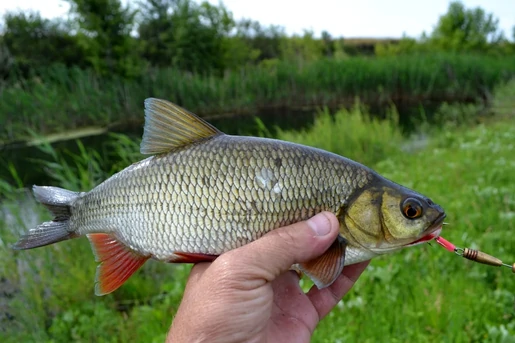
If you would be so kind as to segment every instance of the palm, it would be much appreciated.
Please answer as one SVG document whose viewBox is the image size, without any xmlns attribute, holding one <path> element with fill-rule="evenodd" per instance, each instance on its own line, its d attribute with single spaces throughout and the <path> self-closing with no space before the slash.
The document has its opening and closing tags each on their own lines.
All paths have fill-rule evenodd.
<svg viewBox="0 0 515 343">
<path fill-rule="evenodd" d="M 320 319 L 317 311 L 310 299 L 299 286 L 298 277 L 294 272 L 290 272 L 281 276 L 273 282 L 270 287 L 272 292 L 269 296 L 273 297 L 273 302 L 272 311 L 268 323 L 268 341 L 289 342 L 309 342 L 313 331 Z"/>
<path fill-rule="evenodd" d="M 288 271 L 292 264 L 313 260 L 323 254 L 335 240 L 339 232 L 339 222 L 333 214 L 325 211 L 308 220 L 274 230 L 257 240 L 223 254 L 211 263 L 199 263 L 192 269 L 181 304 L 175 317 L 167 341 L 182 342 L 308 342 L 319 321 L 332 309 L 349 290 L 367 265 L 369 261 L 345 267 L 342 274 L 328 287 L 320 290 L 315 287 L 305 294 L 299 286 L 299 278 L 294 272 Z"/>
<path fill-rule="evenodd" d="M 312 334 L 319 321 L 330 311 L 349 290 L 369 262 L 365 262 L 344 268 L 344 272 L 330 287 L 320 290 L 315 287 L 305 294 L 299 285 L 299 279 L 296 273 L 291 271 L 281 275 L 271 282 L 264 282 L 256 280 L 232 285 L 227 282 L 222 282 L 210 289 L 214 275 L 220 275 L 218 268 L 210 269 L 208 264 L 202 264 L 194 267 L 187 286 L 194 288 L 189 292 L 199 293 L 190 297 L 192 302 L 198 300 L 203 296 L 208 296 L 213 302 L 213 311 L 209 312 L 209 318 L 197 318 L 200 322 L 213 324 L 212 328 L 203 328 L 210 332 L 216 332 L 216 327 L 223 327 L 223 337 L 232 336 L 234 341 L 261 342 L 309 342 Z M 211 342 L 218 342 L 215 334 L 209 338 Z M 197 306 L 192 303 L 188 306 Z"/>
</svg>

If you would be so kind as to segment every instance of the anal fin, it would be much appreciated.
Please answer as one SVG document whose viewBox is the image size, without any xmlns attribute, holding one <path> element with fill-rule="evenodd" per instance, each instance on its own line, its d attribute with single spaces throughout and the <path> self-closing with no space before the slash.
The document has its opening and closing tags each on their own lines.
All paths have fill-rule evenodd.
<svg viewBox="0 0 515 343">
<path fill-rule="evenodd" d="M 100 296 L 111 293 L 118 288 L 135 272 L 146 262 L 149 257 L 140 255 L 136 253 L 120 242 L 112 234 L 98 233 L 87 235 L 95 255 L 95 260 L 100 263 L 97 269 L 95 283 L 95 294 Z"/>
<path fill-rule="evenodd" d="M 214 261 L 218 256 L 219 255 L 214 255 L 198 253 L 193 253 L 175 252 L 174 254 L 174 258 L 169 261 L 171 263 L 191 263 L 210 262 Z"/>
<path fill-rule="evenodd" d="M 298 265 L 299 269 L 305 274 L 310 277 L 317 287 L 320 289 L 330 286 L 342 272 L 345 260 L 345 252 L 347 244 L 347 240 L 340 235 L 324 254 L 315 259 Z"/>
</svg>

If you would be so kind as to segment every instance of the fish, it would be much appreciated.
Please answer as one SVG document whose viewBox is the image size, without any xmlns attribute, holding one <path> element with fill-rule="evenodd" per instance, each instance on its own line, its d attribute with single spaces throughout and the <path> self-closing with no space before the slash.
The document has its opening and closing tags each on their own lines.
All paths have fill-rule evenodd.
<svg viewBox="0 0 515 343">
<path fill-rule="evenodd" d="M 212 261 L 225 252 L 238 248 L 259 238 L 272 230 L 305 220 L 323 211 L 335 213 L 340 225 L 338 237 L 323 255 L 311 261 L 292 266 L 307 275 L 319 289 L 332 284 L 346 266 L 431 240 L 439 236 L 445 216 L 445 210 L 425 196 L 385 178 L 366 166 L 328 151 L 289 142 L 266 138 L 227 135 L 191 112 L 165 100 L 150 98 L 145 100 L 145 122 L 140 152 L 150 156 L 115 174 L 87 192 L 75 192 L 53 186 L 33 186 L 33 193 L 36 199 L 50 210 L 54 218 L 31 229 L 12 246 L 18 250 L 30 249 L 84 236 L 88 238 L 98 265 L 95 280 L 95 295 L 106 295 L 116 290 L 149 259 L 173 263 L 194 263 Z"/>
</svg>

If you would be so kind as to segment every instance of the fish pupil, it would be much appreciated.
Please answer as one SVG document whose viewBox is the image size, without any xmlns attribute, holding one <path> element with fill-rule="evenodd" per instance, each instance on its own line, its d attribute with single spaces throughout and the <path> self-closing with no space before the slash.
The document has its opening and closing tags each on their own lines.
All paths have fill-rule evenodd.
<svg viewBox="0 0 515 343">
<path fill-rule="evenodd" d="M 410 205 L 409 205 L 408 209 L 407 207 L 406 213 L 408 217 L 412 218 L 416 216 L 418 211 Z"/>
</svg>

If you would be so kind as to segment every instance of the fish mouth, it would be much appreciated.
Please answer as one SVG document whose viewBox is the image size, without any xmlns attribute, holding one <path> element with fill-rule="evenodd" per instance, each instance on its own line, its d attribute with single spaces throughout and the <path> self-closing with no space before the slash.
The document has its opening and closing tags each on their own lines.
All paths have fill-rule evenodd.
<svg viewBox="0 0 515 343">
<path fill-rule="evenodd" d="M 407 246 L 411 246 L 416 245 L 430 241 L 440 236 L 442 229 L 443 222 L 446 216 L 445 213 L 441 213 L 439 217 L 437 217 L 430 227 L 422 234 L 422 237 L 413 242 L 406 245 Z"/>
</svg>

